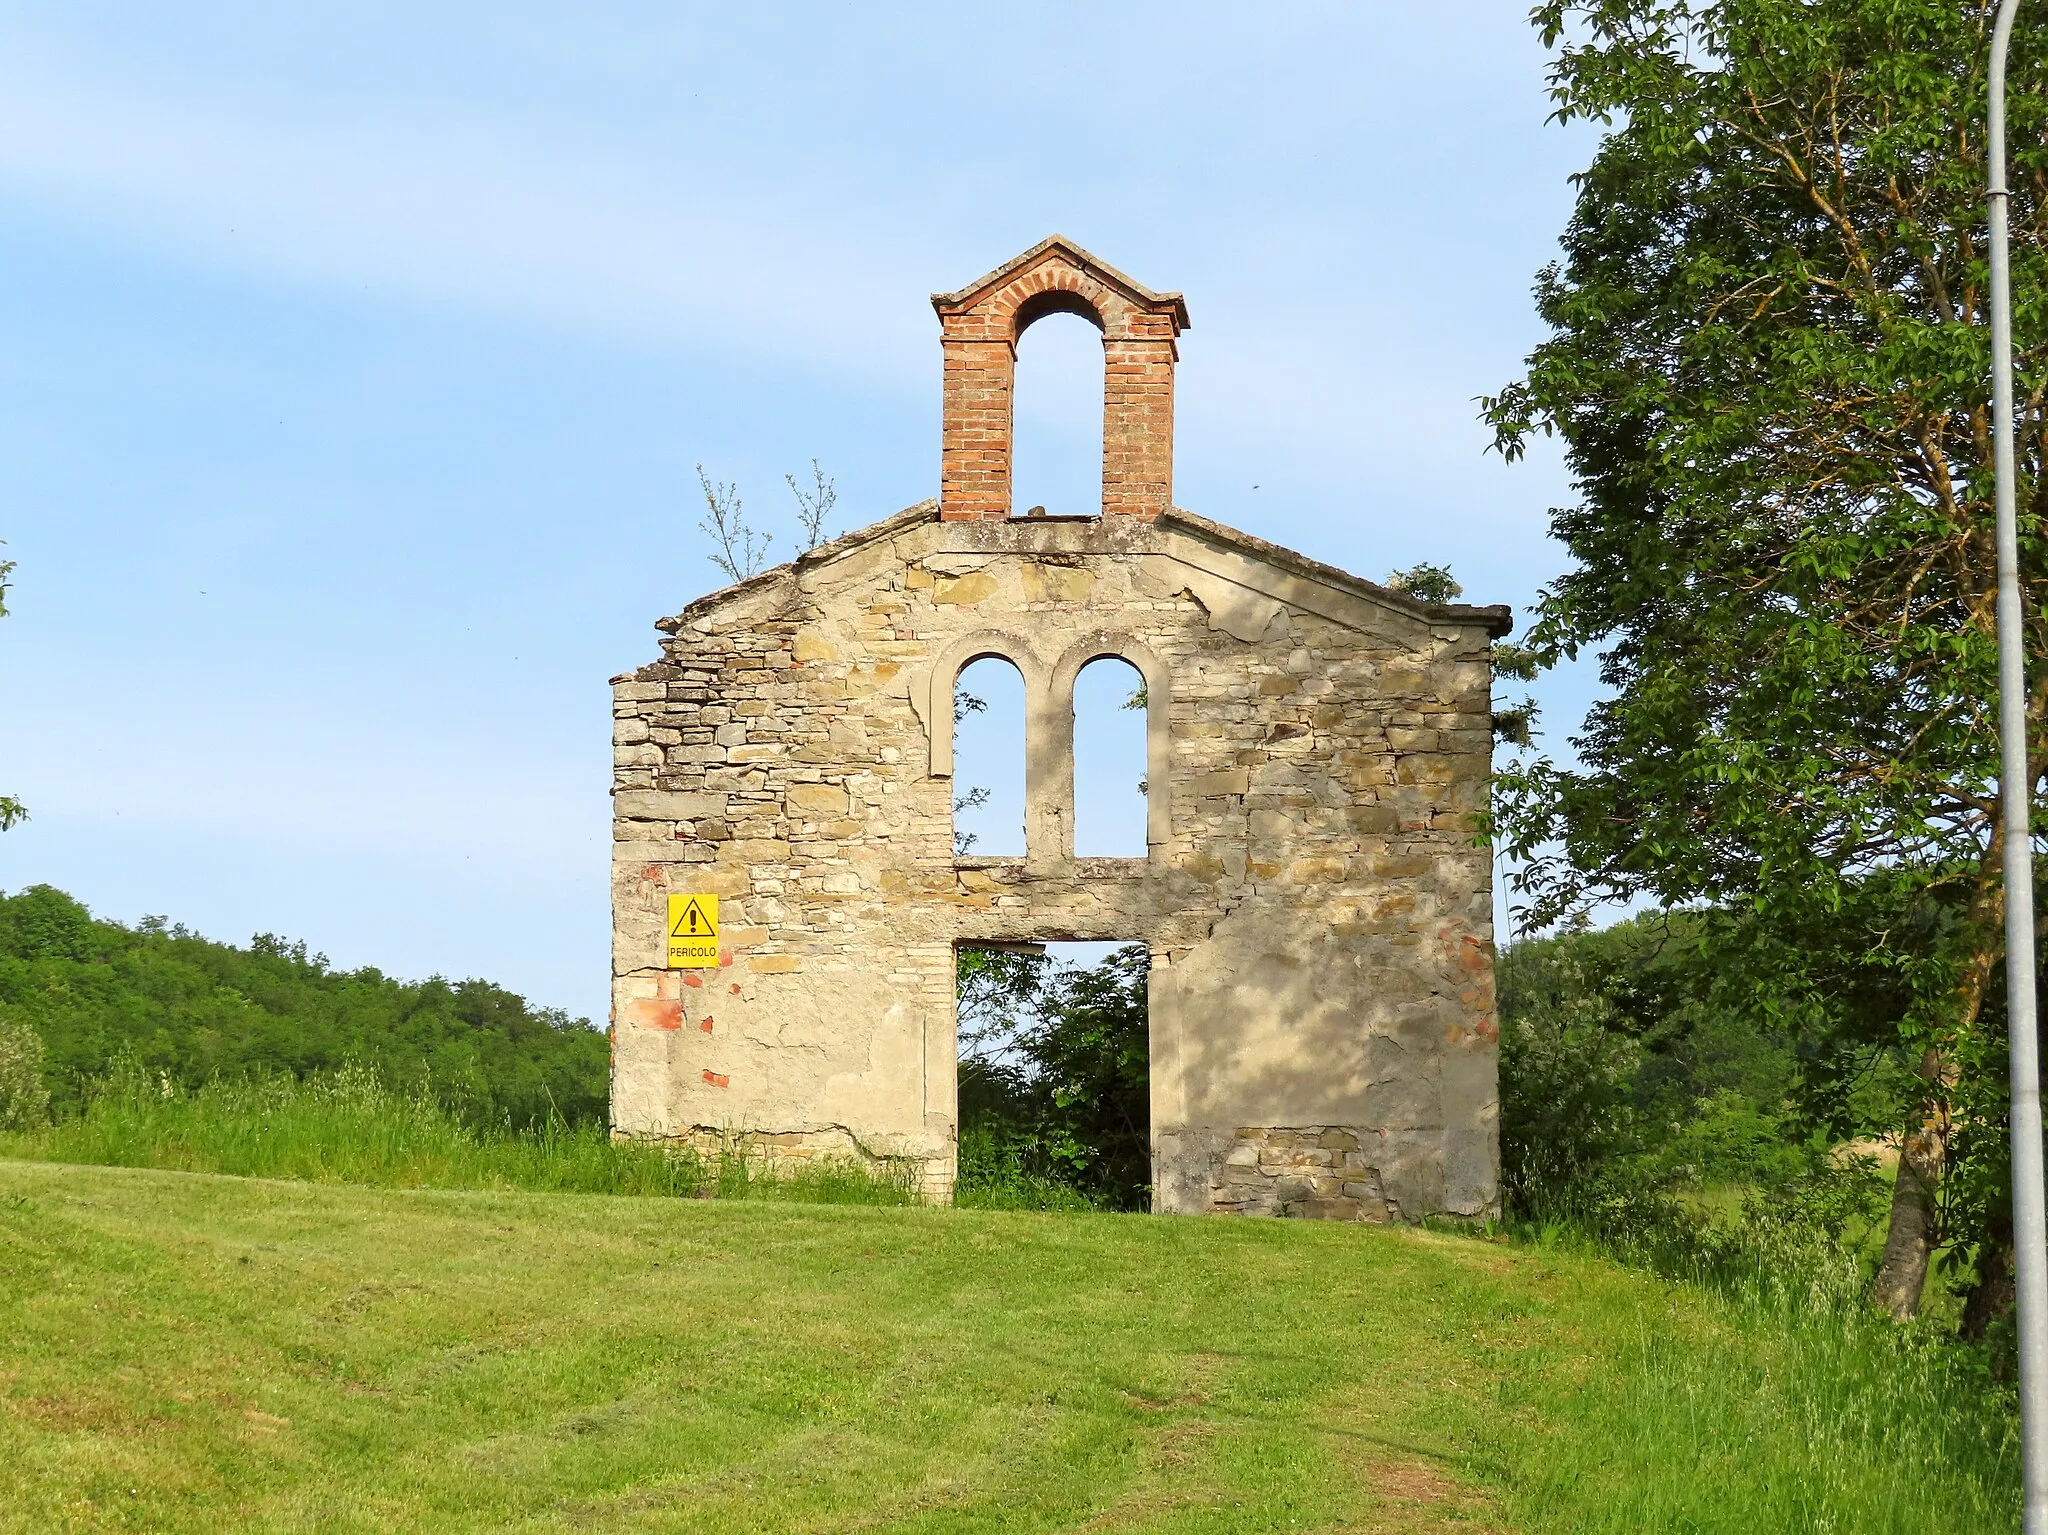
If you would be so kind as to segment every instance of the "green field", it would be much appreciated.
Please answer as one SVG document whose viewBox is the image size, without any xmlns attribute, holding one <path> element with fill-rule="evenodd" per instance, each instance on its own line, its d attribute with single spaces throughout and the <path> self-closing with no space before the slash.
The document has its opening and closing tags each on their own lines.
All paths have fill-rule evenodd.
<svg viewBox="0 0 2048 1535">
<path fill-rule="evenodd" d="M 364 1187 L 0 1160 L 0 1528 L 21 1529 L 892 1531 L 1631 1530 L 1992 1531 L 2013 1527 L 2009 1421 L 1994 1395 L 1944 1375 L 1954 1356 L 1851 1319 L 1776 1317 L 1583 1255 L 1467 1236 L 1289 1222 Z"/>
</svg>

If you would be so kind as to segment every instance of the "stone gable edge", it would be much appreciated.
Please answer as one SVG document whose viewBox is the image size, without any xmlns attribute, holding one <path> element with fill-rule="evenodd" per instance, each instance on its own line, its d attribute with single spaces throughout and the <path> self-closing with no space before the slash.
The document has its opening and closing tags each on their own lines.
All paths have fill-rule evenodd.
<svg viewBox="0 0 2048 1535">
<path fill-rule="evenodd" d="M 1509 605 L 1430 604 L 1269 541 L 1174 506 L 1154 526 L 1158 532 L 1178 532 L 1200 544 L 1349 599 L 1367 602 L 1431 627 L 1479 628 L 1491 639 L 1510 633 L 1514 619 Z M 941 523 L 938 500 L 928 499 L 826 542 L 788 561 L 695 599 L 676 615 L 658 620 L 653 627 L 667 635 L 710 620 L 716 613 L 750 596 L 765 595 L 787 578 L 834 564 L 909 530 L 931 524 L 959 533 L 968 525 Z M 982 526 L 1057 528 L 1082 523 L 1100 527 L 1097 518 L 1016 519 Z M 1320 606 L 1310 603 L 1323 616 L 1352 628 L 1364 628 L 1336 605 Z M 1269 582 L 1255 582 L 1255 589 L 1292 606 L 1305 605 Z M 611 678 L 614 684 L 639 679 L 639 669 Z"/>
</svg>

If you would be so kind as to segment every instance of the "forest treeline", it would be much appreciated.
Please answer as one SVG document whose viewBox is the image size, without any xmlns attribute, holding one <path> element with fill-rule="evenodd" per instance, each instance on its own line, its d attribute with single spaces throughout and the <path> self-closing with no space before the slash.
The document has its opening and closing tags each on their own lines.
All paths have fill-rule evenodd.
<svg viewBox="0 0 2048 1535">
<path fill-rule="evenodd" d="M 466 1120 L 522 1126 L 544 1122 L 551 1112 L 571 1124 L 607 1122 L 609 1039 L 586 1020 L 541 1007 L 484 980 L 399 981 L 372 967 L 340 971 L 303 943 L 259 933 L 246 948 L 212 940 L 160 918 L 144 918 L 135 928 L 93 917 L 84 905 L 55 888 L 40 884 L 0 898 L 0 1022 L 28 1026 L 42 1041 L 43 1077 L 58 1115 L 74 1111 L 117 1062 L 132 1062 L 184 1090 L 218 1079 L 282 1075 L 305 1079 L 355 1063 L 395 1086 L 424 1089 Z"/>
</svg>

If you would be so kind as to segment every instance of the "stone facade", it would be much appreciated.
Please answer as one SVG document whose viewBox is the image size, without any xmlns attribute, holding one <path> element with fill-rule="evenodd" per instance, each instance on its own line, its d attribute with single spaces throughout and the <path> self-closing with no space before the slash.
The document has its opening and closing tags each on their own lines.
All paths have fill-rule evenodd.
<svg viewBox="0 0 2048 1535">
<path fill-rule="evenodd" d="M 1055 237 L 959 293 L 936 296 L 945 356 L 942 494 L 663 619 L 662 657 L 615 681 L 614 1124 L 620 1133 L 702 1142 L 737 1137 L 778 1154 L 913 1158 L 935 1196 L 951 1190 L 956 1132 L 956 949 L 982 941 L 1133 940 L 1148 943 L 1155 1207 L 1376 1219 L 1487 1215 L 1499 1205 L 1490 859 L 1473 838 L 1491 767 L 1491 643 L 1508 625 L 1506 609 L 1424 604 L 1171 506 L 1172 375 L 1185 308 Z M 1103 516 L 1012 518 L 1009 506 L 1010 375 L 1017 332 L 1053 310 L 1079 310 L 1103 328 L 1107 361 Z M 1072 687 L 1083 665 L 1123 657 L 1144 676 L 1148 700 L 1148 857 L 1076 858 L 1073 831 Z M 984 656 L 1007 657 L 1026 680 L 1027 824 L 1023 858 L 954 855 L 951 704 L 960 669 Z M 717 894 L 723 905 L 718 969 L 664 970 L 664 900 L 672 891 Z"/>
</svg>

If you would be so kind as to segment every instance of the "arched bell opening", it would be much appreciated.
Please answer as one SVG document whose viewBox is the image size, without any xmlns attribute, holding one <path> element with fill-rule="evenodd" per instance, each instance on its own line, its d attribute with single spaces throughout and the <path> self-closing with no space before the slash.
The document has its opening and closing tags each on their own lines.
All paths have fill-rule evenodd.
<svg viewBox="0 0 2048 1535">
<path fill-rule="evenodd" d="M 1020 323 L 1015 369 L 1012 462 L 1012 516 L 1100 516 L 1103 502 L 1103 451 L 1105 360 L 1099 320 L 1085 307 L 1047 307 Z"/>
</svg>

